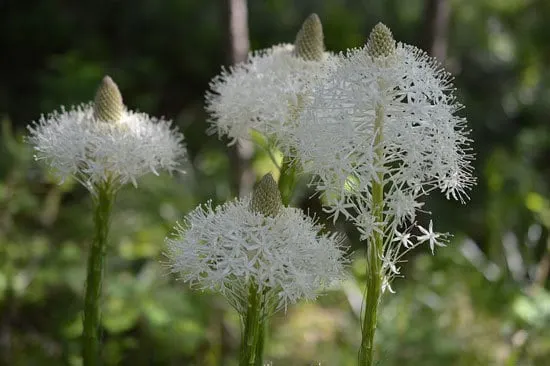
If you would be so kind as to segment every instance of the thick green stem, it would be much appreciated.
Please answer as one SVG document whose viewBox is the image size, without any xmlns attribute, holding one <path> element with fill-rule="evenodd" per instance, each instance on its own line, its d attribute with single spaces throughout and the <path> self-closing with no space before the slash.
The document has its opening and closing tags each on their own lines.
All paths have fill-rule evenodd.
<svg viewBox="0 0 550 366">
<path fill-rule="evenodd" d="M 296 183 L 296 175 L 297 177 L 296 167 L 286 155 L 283 159 L 282 166 L 280 172 L 280 176 L 278 184 L 281 195 L 282 201 L 285 206 L 288 206 L 293 196 Z"/>
<path fill-rule="evenodd" d="M 239 366 L 255 366 L 258 356 L 261 360 L 261 356 L 256 355 L 257 347 L 258 343 L 263 336 L 260 332 L 262 304 L 261 301 L 262 296 L 258 289 L 256 284 L 251 284 L 249 289 L 248 308 L 244 321 L 244 327 L 241 345 Z M 263 343 L 263 338 L 261 342 Z"/>
<path fill-rule="evenodd" d="M 100 357 L 99 340 L 100 312 L 100 306 L 104 261 L 106 251 L 108 234 L 109 230 L 110 216 L 114 200 L 114 194 L 111 189 L 109 184 L 107 183 L 98 186 L 97 195 L 94 200 L 94 218 L 95 232 L 88 259 L 85 301 L 83 324 L 83 366 L 98 366 Z"/>
<path fill-rule="evenodd" d="M 374 339 L 376 330 L 378 307 L 382 293 L 382 282 L 383 280 L 381 271 L 384 240 L 383 233 L 385 227 L 381 227 L 373 232 L 367 251 L 367 282 L 364 302 L 365 304 L 365 311 L 362 326 L 362 339 L 359 354 L 359 366 L 372 366 L 374 362 Z M 384 179 L 383 172 L 379 172 L 376 180 L 372 181 L 372 212 L 377 223 L 384 223 Z M 375 132 L 376 159 L 375 166 L 382 161 L 384 152 L 382 143 L 383 135 L 383 129 L 384 111 L 380 104 L 376 109 Z"/>
</svg>

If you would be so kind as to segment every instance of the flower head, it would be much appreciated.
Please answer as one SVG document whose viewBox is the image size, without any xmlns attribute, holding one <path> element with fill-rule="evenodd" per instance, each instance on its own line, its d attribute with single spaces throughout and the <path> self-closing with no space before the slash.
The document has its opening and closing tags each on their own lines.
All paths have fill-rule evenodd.
<svg viewBox="0 0 550 366">
<path fill-rule="evenodd" d="M 71 107 L 68 111 L 64 108 L 41 118 L 29 127 L 28 141 L 34 146 L 36 160 L 46 160 L 56 175 L 63 180 L 73 176 L 92 192 L 97 183 L 108 181 L 116 187 L 131 181 L 135 186 L 137 178 L 149 172 L 157 173 L 161 170 L 174 171 L 185 155 L 183 144 L 183 135 L 172 129 L 171 122 L 150 117 L 146 114 L 130 111 L 125 108 L 118 88 L 111 78 L 106 76 L 98 89 L 94 102 Z"/>
<path fill-rule="evenodd" d="M 187 215 L 183 223 L 176 226 L 174 235 L 166 240 L 172 272 L 180 273 L 183 280 L 202 289 L 211 289 L 221 292 L 237 310 L 244 313 L 248 305 L 247 297 L 251 283 L 255 284 L 260 292 L 265 295 L 274 310 L 282 308 L 303 298 L 314 299 L 319 289 L 343 277 L 343 253 L 340 236 L 319 234 L 320 227 L 310 218 L 298 209 L 283 207 L 274 215 L 253 210 L 255 197 L 243 199 L 227 203 L 214 209 L 210 204 L 200 206 Z M 265 191 L 264 183 L 269 184 L 270 176 L 266 182 L 260 184 L 254 194 L 259 190 Z"/>
<path fill-rule="evenodd" d="M 250 53 L 247 61 L 224 70 L 210 82 L 211 91 L 206 94 L 206 109 L 211 115 L 211 131 L 216 131 L 220 136 L 225 135 L 234 141 L 239 138 L 249 139 L 249 131 L 253 129 L 273 139 L 284 141 L 289 125 L 293 123 L 296 109 L 300 108 L 309 86 L 314 80 L 325 77 L 336 61 L 335 57 L 324 51 L 322 27 L 318 15 L 312 14 L 304 23 L 296 38 L 296 45 L 282 44 L 258 51 Z"/>
<path fill-rule="evenodd" d="M 373 30 L 365 47 L 348 51 L 336 70 L 327 78 L 313 87 L 310 102 L 306 105 L 292 134 L 296 161 L 300 161 L 303 169 L 317 177 L 314 182 L 317 188 L 324 196 L 330 212 L 352 218 L 364 236 L 372 235 L 374 226 L 383 228 L 386 241 L 386 250 L 392 250 L 391 258 L 398 260 L 394 246 L 412 247 L 409 236 L 402 236 L 393 242 L 392 237 L 399 227 L 409 223 L 415 226 L 416 213 L 422 206 L 421 197 L 436 189 L 441 191 L 449 198 L 454 198 L 464 202 L 468 197 L 468 191 L 476 181 L 472 176 L 470 139 L 465 119 L 455 114 L 462 106 L 455 101 L 450 75 L 441 68 L 437 61 L 413 46 L 395 42 L 389 29 L 379 23 Z M 427 240 L 433 248 L 438 236 L 419 237 L 420 242 Z M 373 210 L 373 205 L 383 205 L 382 212 Z"/>
</svg>

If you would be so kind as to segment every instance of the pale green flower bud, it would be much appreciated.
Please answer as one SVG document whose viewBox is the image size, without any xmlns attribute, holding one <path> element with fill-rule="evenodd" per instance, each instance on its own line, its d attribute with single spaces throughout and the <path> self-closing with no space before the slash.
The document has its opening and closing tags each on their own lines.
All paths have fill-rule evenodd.
<svg viewBox="0 0 550 366">
<path fill-rule="evenodd" d="M 320 19 L 317 14 L 313 13 L 304 21 L 300 30 L 297 34 L 295 42 L 295 55 L 307 61 L 319 61 L 323 60 L 324 50 L 324 38 L 322 26 Z"/>
<path fill-rule="evenodd" d="M 106 121 L 104 122 L 119 121 L 123 116 L 124 106 L 121 94 L 117 85 L 109 76 L 105 76 L 102 81 L 96 93 L 93 110 L 96 120 Z"/>
<path fill-rule="evenodd" d="M 282 207 L 282 198 L 278 186 L 270 172 L 260 180 L 254 189 L 250 203 L 250 210 L 264 215 L 265 216 L 276 216 L 280 211 Z"/>
<path fill-rule="evenodd" d="M 392 34 L 390 29 L 382 23 L 378 23 L 373 29 L 370 34 L 367 43 L 367 48 L 369 55 L 376 58 L 381 57 L 386 57 L 394 53 L 396 48 L 395 41 Z"/>
</svg>

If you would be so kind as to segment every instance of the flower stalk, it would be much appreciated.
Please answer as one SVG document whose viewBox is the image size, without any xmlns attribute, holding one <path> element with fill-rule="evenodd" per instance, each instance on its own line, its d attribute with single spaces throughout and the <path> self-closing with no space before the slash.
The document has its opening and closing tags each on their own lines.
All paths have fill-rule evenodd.
<svg viewBox="0 0 550 366">
<path fill-rule="evenodd" d="M 374 338 L 376 330 L 378 307 L 382 293 L 382 263 L 384 239 L 383 234 L 385 230 L 383 226 L 378 230 L 374 230 L 367 251 L 367 282 L 364 302 L 365 304 L 365 311 L 362 324 L 362 339 L 359 354 L 359 365 L 372 366 L 374 361 Z M 384 178 L 383 173 L 378 173 L 377 180 L 372 181 L 372 212 L 377 223 L 384 223 Z M 376 109 L 375 129 L 376 133 L 375 143 L 376 149 L 375 166 L 383 160 L 383 130 L 384 110 L 382 106 L 378 105 Z"/>
<path fill-rule="evenodd" d="M 255 353 L 256 354 L 254 366 L 264 366 L 263 360 L 264 348 L 265 344 L 266 332 L 268 326 L 268 322 L 269 318 L 267 316 L 263 316 L 260 320 L 258 331 L 258 336 Z"/>
<path fill-rule="evenodd" d="M 281 195 L 283 205 L 288 206 L 293 197 L 294 191 L 296 184 L 297 171 L 296 166 L 291 160 L 288 156 L 285 156 L 282 163 L 278 185 Z"/>
<path fill-rule="evenodd" d="M 252 280 L 249 289 L 247 310 L 243 320 L 244 325 L 239 366 L 253 366 L 258 365 L 263 366 L 263 351 L 265 331 L 265 321 L 266 305 L 264 302 L 265 297 L 257 284 Z M 250 204 L 250 210 L 266 217 L 274 217 L 278 215 L 282 207 L 281 195 L 277 185 L 271 174 L 266 174 L 259 182 L 254 190 Z"/>
<path fill-rule="evenodd" d="M 372 366 L 374 361 L 374 343 L 377 321 L 378 308 L 382 294 L 383 272 L 384 240 L 385 226 L 384 209 L 385 205 L 384 198 L 384 169 L 379 169 L 371 184 L 372 192 L 371 210 L 376 226 L 372 232 L 371 241 L 367 249 L 367 282 L 364 301 L 365 309 L 362 326 L 362 339 L 359 354 L 359 365 Z M 389 29 L 384 25 L 380 23 L 372 30 L 367 43 L 367 52 L 373 59 L 381 61 L 395 52 L 395 41 Z M 385 109 L 383 104 L 377 103 L 375 108 L 374 135 L 374 167 L 378 168 L 384 165 L 385 158 L 384 153 L 384 123 Z M 377 83 L 380 91 L 386 90 L 384 81 L 379 79 Z"/>
<path fill-rule="evenodd" d="M 248 308 L 243 320 L 244 326 L 241 345 L 239 366 L 249 366 L 262 365 L 263 360 L 263 356 L 261 352 L 263 347 L 263 342 L 262 311 L 262 306 L 261 295 L 256 284 L 252 283 L 250 286 L 248 300 Z M 260 344 L 262 347 L 258 348 Z"/>
<path fill-rule="evenodd" d="M 104 266 L 110 222 L 110 218 L 115 197 L 115 193 L 108 182 L 97 185 L 97 194 L 94 198 L 94 219 L 95 233 L 88 257 L 86 287 L 85 302 L 83 322 L 83 366 L 95 366 L 99 364 L 99 345 L 100 307 Z"/>
</svg>

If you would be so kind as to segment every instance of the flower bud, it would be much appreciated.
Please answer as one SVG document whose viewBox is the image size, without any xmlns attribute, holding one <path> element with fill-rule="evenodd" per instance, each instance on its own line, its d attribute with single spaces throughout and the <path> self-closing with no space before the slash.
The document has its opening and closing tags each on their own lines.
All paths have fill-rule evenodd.
<svg viewBox="0 0 550 366">
<path fill-rule="evenodd" d="M 276 216 L 282 208 L 282 198 L 277 184 L 270 173 L 268 173 L 260 180 L 254 189 L 250 203 L 250 210 L 264 215 L 265 216 Z"/>
<path fill-rule="evenodd" d="M 97 120 L 108 122 L 114 121 L 115 122 L 120 120 L 124 110 L 124 106 L 121 94 L 116 84 L 109 76 L 105 76 L 102 81 L 96 93 L 93 110 L 94 116 Z"/>
<path fill-rule="evenodd" d="M 390 29 L 382 23 L 378 23 L 373 29 L 370 34 L 367 43 L 367 48 L 369 55 L 375 58 L 382 57 L 386 57 L 394 53 L 395 49 L 395 41 L 392 34 Z"/>
<path fill-rule="evenodd" d="M 294 52 L 296 56 L 308 61 L 320 61 L 323 59 L 324 49 L 324 36 L 321 22 L 317 14 L 314 13 L 307 17 L 297 35 L 295 41 L 295 47 Z"/>
</svg>

